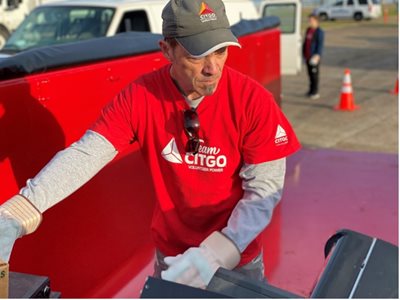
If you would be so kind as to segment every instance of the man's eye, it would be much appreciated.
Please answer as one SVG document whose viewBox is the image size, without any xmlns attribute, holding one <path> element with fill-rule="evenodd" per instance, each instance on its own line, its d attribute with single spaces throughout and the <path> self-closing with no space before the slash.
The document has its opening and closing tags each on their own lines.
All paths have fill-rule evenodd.
<svg viewBox="0 0 400 300">
<path fill-rule="evenodd" d="M 198 57 L 188 56 L 188 58 L 190 61 L 197 62 L 201 61 L 203 58 L 202 57 Z"/>
<path fill-rule="evenodd" d="M 221 48 L 215 51 L 216 54 L 220 54 L 220 55 L 225 53 L 227 49 L 227 47 L 222 47 L 224 48 Z"/>
</svg>

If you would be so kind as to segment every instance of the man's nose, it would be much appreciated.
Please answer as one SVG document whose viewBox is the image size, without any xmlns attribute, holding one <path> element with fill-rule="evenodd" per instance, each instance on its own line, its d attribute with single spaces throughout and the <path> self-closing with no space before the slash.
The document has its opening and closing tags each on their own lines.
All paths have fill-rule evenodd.
<svg viewBox="0 0 400 300">
<path fill-rule="evenodd" d="M 207 56 L 204 61 L 203 74 L 207 76 L 212 76 L 218 74 L 220 69 L 218 60 L 215 56 L 211 55 L 209 56 Z"/>
</svg>

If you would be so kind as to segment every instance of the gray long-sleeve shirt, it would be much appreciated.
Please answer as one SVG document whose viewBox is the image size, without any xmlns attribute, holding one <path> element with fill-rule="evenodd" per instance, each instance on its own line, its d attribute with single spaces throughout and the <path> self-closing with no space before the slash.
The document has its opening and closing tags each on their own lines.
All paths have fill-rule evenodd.
<svg viewBox="0 0 400 300">
<path fill-rule="evenodd" d="M 95 175 L 116 156 L 117 152 L 111 143 L 98 133 L 88 130 L 81 139 L 56 155 L 34 178 L 28 180 L 26 186 L 19 192 L 27 198 L 42 212 L 53 206 L 77 190 Z M 257 164 L 244 164 L 239 174 L 243 181 L 242 186 L 245 194 L 233 210 L 226 227 L 221 231 L 235 243 L 242 253 L 250 242 L 268 225 L 272 217 L 273 210 L 281 197 L 285 171 L 285 158 L 273 161 Z"/>
</svg>

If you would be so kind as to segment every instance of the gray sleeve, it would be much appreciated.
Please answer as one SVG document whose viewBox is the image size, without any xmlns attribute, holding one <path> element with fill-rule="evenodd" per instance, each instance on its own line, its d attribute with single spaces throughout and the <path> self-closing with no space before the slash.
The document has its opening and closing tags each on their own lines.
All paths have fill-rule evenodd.
<svg viewBox="0 0 400 300">
<path fill-rule="evenodd" d="M 246 248 L 257 236 L 270 223 L 274 209 L 281 198 L 283 188 L 286 165 L 286 159 L 282 158 L 277 160 L 258 164 L 244 164 L 240 172 L 240 176 L 242 179 L 242 187 L 244 191 L 243 197 L 238 203 L 234 209 L 228 221 L 227 226 L 221 231 L 235 243 L 242 253 Z"/>
<path fill-rule="evenodd" d="M 53 206 L 71 194 L 78 189 L 88 181 L 116 156 L 117 152 L 111 143 L 101 135 L 93 131 L 88 130 L 81 139 L 64 150 L 58 152 L 48 164 L 33 178 L 28 180 L 26 185 L 19 193 L 27 198 L 42 212 Z"/>
</svg>

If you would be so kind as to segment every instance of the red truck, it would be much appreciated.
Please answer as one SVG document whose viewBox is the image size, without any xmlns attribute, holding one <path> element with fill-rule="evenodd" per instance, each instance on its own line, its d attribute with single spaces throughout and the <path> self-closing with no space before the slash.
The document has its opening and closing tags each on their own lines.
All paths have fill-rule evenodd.
<svg viewBox="0 0 400 300">
<path fill-rule="evenodd" d="M 0 204 L 18 192 L 28 178 L 32 177 L 59 151 L 78 139 L 98 116 L 103 106 L 130 81 L 167 63 L 158 49 L 157 42 L 162 36 L 146 33 L 127 33 L 112 37 L 30 50 L 0 61 Z M 128 150 L 120 154 L 88 183 L 68 198 L 45 213 L 42 224 L 36 232 L 17 241 L 10 262 L 10 269 L 14 271 L 49 276 L 53 290 L 61 292 L 63 297 L 95 298 L 116 297 L 138 297 L 147 276 L 153 273 L 154 249 L 150 236 L 150 223 L 155 199 L 149 173 L 134 143 Z M 396 157 L 392 155 L 350 153 L 330 150 L 315 150 L 305 149 L 289 158 L 284 197 L 276 209 L 273 220 L 264 233 L 264 257 L 266 264 L 266 274 L 271 284 L 308 297 L 324 264 L 323 246 L 328 237 L 340 228 L 349 227 L 383 239 L 397 245 L 397 180 Z M 243 22 L 232 29 L 239 37 L 242 49 L 230 48 L 227 64 L 254 78 L 272 92 L 279 104 L 281 91 L 280 56 L 280 33 L 276 17 L 257 21 Z"/>
<path fill-rule="evenodd" d="M 51 159 L 54 154 L 78 139 L 98 116 L 102 107 L 119 91 L 138 76 L 156 69 L 167 63 L 156 44 L 162 36 L 149 33 L 126 33 L 114 37 L 97 39 L 77 43 L 34 49 L 0 61 L 0 136 L 1 144 L 0 175 L 0 204 L 14 194 Z M 128 151 L 119 154 L 117 158 L 86 185 L 60 204 L 46 212 L 39 230 L 17 242 L 10 263 L 11 270 L 29 273 L 49 275 L 53 289 L 62 292 L 62 297 L 88 297 L 137 296 L 146 276 L 151 274 L 154 252 L 149 229 L 154 199 L 149 173 L 140 156 L 137 145 L 132 145 Z M 256 79 L 272 91 L 279 102 L 280 96 L 280 39 L 279 22 L 277 18 L 270 18 L 266 21 L 251 21 L 233 29 L 240 38 L 242 49 L 230 49 L 228 64 Z M 110 208 L 118 201 L 117 210 Z M 123 288 L 129 283 L 129 291 Z"/>
</svg>

